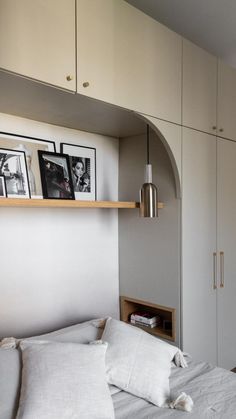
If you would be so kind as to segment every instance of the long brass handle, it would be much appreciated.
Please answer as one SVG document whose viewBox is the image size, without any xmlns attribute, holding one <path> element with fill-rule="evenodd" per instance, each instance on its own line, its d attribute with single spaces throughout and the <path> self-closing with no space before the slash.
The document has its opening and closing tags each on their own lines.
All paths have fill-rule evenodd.
<svg viewBox="0 0 236 419">
<path fill-rule="evenodd" d="M 220 254 L 220 288 L 224 288 L 225 283 L 224 278 L 224 252 L 221 251 Z"/>
<path fill-rule="evenodd" d="M 213 289 L 217 289 L 217 254 L 215 251 L 213 254 Z"/>
</svg>

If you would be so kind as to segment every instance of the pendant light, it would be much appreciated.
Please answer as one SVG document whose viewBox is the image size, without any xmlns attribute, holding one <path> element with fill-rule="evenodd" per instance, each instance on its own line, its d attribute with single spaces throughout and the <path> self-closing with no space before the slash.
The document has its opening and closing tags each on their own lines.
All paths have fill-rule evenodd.
<svg viewBox="0 0 236 419">
<path fill-rule="evenodd" d="M 157 199 L 158 199 L 156 186 L 152 183 L 152 166 L 149 161 L 149 125 L 147 125 L 147 163 L 145 167 L 145 182 L 142 186 L 140 190 L 140 216 L 142 217 L 146 217 L 151 218 L 158 217 L 158 212 Z"/>
</svg>

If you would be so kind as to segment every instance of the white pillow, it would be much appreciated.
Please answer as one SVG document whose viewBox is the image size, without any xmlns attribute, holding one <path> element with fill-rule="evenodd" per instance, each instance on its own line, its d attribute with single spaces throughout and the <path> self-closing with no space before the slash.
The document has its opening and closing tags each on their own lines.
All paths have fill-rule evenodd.
<svg viewBox="0 0 236 419">
<path fill-rule="evenodd" d="M 108 342 L 108 347 L 106 355 L 106 369 L 108 382 L 134 395 L 142 398 L 160 407 L 165 405 L 170 395 L 169 384 L 169 377 L 171 370 L 171 361 L 179 349 L 171 345 L 160 340 L 136 327 L 132 326 L 120 321 L 108 318 L 102 337 L 103 341 Z"/>
<path fill-rule="evenodd" d="M 19 407 L 17 415 L 17 419 L 97 419 L 114 419 L 114 409 L 108 386 L 106 379 L 105 364 L 105 355 L 108 344 L 93 345 L 70 343 L 44 342 L 38 342 L 22 341 L 20 345 L 22 352 L 23 369 L 21 390 Z"/>
</svg>

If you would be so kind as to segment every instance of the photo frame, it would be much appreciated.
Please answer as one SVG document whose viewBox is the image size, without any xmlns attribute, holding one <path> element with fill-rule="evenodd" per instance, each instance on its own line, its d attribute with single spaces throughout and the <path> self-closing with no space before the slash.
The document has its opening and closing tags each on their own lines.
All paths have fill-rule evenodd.
<svg viewBox="0 0 236 419">
<path fill-rule="evenodd" d="M 7 197 L 7 193 L 6 184 L 5 177 L 4 175 L 0 175 L 0 200 L 1 198 L 5 198 Z"/>
<path fill-rule="evenodd" d="M 45 152 L 39 149 L 38 153 L 40 170 L 43 194 L 43 198 L 52 199 L 75 199 L 74 194 L 72 179 L 70 169 L 69 156 L 61 153 Z"/>
<path fill-rule="evenodd" d="M 31 197 L 36 198 L 42 198 L 42 190 L 40 172 L 38 157 L 38 150 L 54 152 L 56 151 L 55 142 L 41 139 L 33 137 L 26 136 L 5 132 L 0 132 L 0 147 L 14 150 L 25 151 L 28 174 L 30 190 Z"/>
<path fill-rule="evenodd" d="M 27 170 L 25 152 L 23 151 L 7 149 L 0 147 L 0 175 L 5 177 L 7 196 L 10 198 L 30 198 L 30 194 L 28 174 Z"/>
<path fill-rule="evenodd" d="M 96 184 L 96 150 L 95 148 L 72 144 L 64 143 L 60 143 L 60 151 L 69 155 L 70 167 L 73 185 L 75 197 L 76 200 L 89 200 L 93 201 L 97 199 Z"/>
</svg>

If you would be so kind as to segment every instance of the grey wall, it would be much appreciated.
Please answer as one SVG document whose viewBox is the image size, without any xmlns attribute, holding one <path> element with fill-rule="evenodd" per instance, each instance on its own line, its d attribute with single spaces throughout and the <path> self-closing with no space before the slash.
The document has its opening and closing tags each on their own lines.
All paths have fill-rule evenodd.
<svg viewBox="0 0 236 419">
<path fill-rule="evenodd" d="M 154 133 L 151 137 L 150 150 L 150 158 L 153 165 L 153 181 L 159 189 L 159 200 L 164 202 L 165 208 L 159 211 L 159 218 L 155 219 L 140 218 L 138 211 L 125 210 L 119 213 L 119 252 L 120 274 L 120 295 L 137 298 L 165 306 L 177 308 L 177 344 L 179 340 L 180 280 L 180 202 L 175 196 L 175 184 L 171 164 L 165 148 Z M 139 190 L 144 181 L 144 168 L 146 160 L 146 138 L 141 136 L 120 139 L 119 184 L 119 200 L 139 200 Z"/>
<path fill-rule="evenodd" d="M 90 209 L 64 209 L 0 208 L 0 336 L 29 336 L 92 318 L 109 315 L 118 317 L 118 210 Z M 2 114 L 0 114 L 0 130 L 55 141 L 59 152 L 59 141 L 96 147 L 97 155 L 97 172 L 98 200 L 118 200 L 118 143 L 117 139 L 59 127 Z"/>
</svg>

